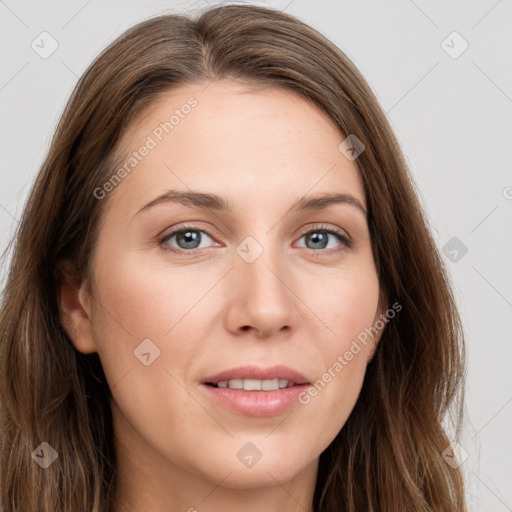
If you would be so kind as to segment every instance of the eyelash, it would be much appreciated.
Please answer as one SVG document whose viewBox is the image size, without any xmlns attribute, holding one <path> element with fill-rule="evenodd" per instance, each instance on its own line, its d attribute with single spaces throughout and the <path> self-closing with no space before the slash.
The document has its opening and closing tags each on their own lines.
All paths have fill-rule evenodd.
<svg viewBox="0 0 512 512">
<path fill-rule="evenodd" d="M 322 224 L 313 227 L 309 227 L 301 232 L 299 239 L 310 233 L 317 232 L 324 232 L 335 236 L 342 244 L 343 248 L 332 250 L 319 249 L 319 250 L 305 248 L 312 253 L 316 257 L 323 257 L 327 251 L 327 254 L 337 253 L 345 249 L 350 249 L 353 247 L 353 243 L 344 233 L 341 229 L 340 229 Z M 210 238 L 215 239 L 207 231 L 196 226 L 190 225 L 185 225 L 159 238 L 158 242 L 162 249 L 169 252 L 181 254 L 188 254 L 192 256 L 205 249 L 193 249 L 187 250 L 172 248 L 166 248 L 164 242 L 174 236 L 183 232 L 192 231 L 198 231 L 207 234 Z"/>
</svg>

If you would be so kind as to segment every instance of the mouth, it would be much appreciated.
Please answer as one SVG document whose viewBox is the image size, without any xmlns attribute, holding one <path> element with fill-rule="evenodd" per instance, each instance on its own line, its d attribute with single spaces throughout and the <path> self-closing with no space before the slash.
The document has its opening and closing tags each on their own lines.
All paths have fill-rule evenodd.
<svg viewBox="0 0 512 512">
<path fill-rule="evenodd" d="M 203 384 L 220 388 L 239 389 L 243 389 L 247 391 L 270 391 L 298 385 L 309 384 L 308 379 L 298 371 L 283 365 L 277 365 L 272 367 L 264 368 L 252 365 L 229 369 L 208 377 L 203 380 Z"/>
<path fill-rule="evenodd" d="M 296 386 L 295 382 L 284 379 L 269 379 L 265 380 L 251 379 L 233 379 L 216 382 L 205 382 L 206 385 L 217 388 L 225 388 L 249 391 L 273 391 L 284 388 Z"/>
<path fill-rule="evenodd" d="M 275 366 L 271 368 L 261 368 L 253 366 L 246 366 L 225 371 L 204 379 L 200 386 L 215 405 L 220 406 L 238 414 L 260 417 L 265 416 L 274 416 L 283 412 L 298 401 L 298 397 L 310 384 L 309 380 L 297 371 L 284 366 Z"/>
</svg>

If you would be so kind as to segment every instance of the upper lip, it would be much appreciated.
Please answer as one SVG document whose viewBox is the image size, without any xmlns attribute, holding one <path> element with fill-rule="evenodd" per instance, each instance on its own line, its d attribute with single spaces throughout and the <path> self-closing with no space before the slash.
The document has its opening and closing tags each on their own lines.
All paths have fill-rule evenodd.
<svg viewBox="0 0 512 512">
<path fill-rule="evenodd" d="M 203 380 L 203 383 L 211 383 L 216 384 L 222 381 L 228 381 L 234 379 L 247 379 L 264 380 L 285 379 L 296 384 L 309 384 L 308 380 L 304 375 L 293 369 L 283 365 L 277 365 L 271 367 L 265 368 L 254 366 L 243 366 L 226 370 L 211 376 L 209 376 Z"/>
</svg>

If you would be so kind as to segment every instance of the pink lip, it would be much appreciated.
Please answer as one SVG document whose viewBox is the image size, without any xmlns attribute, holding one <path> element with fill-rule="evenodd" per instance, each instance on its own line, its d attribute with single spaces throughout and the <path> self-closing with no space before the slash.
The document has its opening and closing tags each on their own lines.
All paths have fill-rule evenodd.
<svg viewBox="0 0 512 512">
<path fill-rule="evenodd" d="M 234 412 L 248 416 L 261 417 L 273 416 L 282 413 L 298 401 L 298 396 L 309 387 L 309 380 L 298 372 L 286 366 L 279 365 L 268 368 L 262 368 L 254 366 L 246 366 L 224 371 L 204 379 L 200 387 L 215 403 L 229 409 Z M 294 382 L 294 386 L 271 391 L 254 391 L 238 390 L 227 388 L 217 388 L 206 384 L 245 378 L 263 380 L 284 379 Z"/>
<path fill-rule="evenodd" d="M 307 384 L 309 383 L 308 379 L 298 372 L 290 368 L 283 365 L 279 365 L 267 368 L 263 368 L 255 366 L 246 366 L 230 369 L 208 377 L 203 379 L 203 383 L 213 383 L 215 384 L 221 381 L 228 381 L 234 379 L 253 379 L 262 380 L 285 379 L 293 382 L 296 384 Z"/>
<path fill-rule="evenodd" d="M 201 383 L 200 388 L 217 404 L 227 408 L 237 413 L 243 414 L 247 416 L 264 417 L 273 416 L 282 413 L 295 403 L 298 403 L 298 398 L 301 392 L 305 391 L 309 386 L 306 384 L 293 386 L 272 391 L 252 391 L 238 390 L 227 388 L 217 388 Z"/>
</svg>

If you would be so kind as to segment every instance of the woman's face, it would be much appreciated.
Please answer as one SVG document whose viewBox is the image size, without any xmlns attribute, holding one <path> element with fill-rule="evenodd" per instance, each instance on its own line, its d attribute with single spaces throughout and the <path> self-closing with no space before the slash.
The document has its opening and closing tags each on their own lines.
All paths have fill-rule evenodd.
<svg viewBox="0 0 512 512">
<path fill-rule="evenodd" d="M 112 404 L 116 437 L 132 461 L 152 460 L 153 468 L 179 467 L 193 475 L 233 488 L 264 486 L 290 480 L 303 472 L 315 472 L 320 453 L 331 443 L 350 415 L 360 392 L 367 365 L 379 336 L 363 336 L 385 310 L 378 309 L 379 287 L 365 214 L 365 193 L 354 163 L 337 148 L 344 139 L 328 116 L 293 92 L 276 88 L 250 89 L 226 80 L 207 85 L 184 86 L 165 95 L 143 112 L 125 134 L 120 144 L 125 156 L 111 174 L 118 176 L 97 191 L 95 201 L 106 201 L 92 263 L 92 301 L 83 286 L 78 295 L 86 313 L 73 337 L 76 348 L 84 353 L 98 351 L 113 397 Z M 321 203 L 319 198 L 338 194 L 353 199 Z"/>
</svg>

